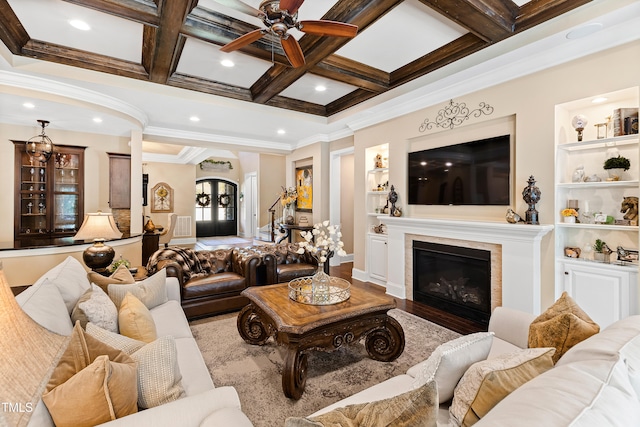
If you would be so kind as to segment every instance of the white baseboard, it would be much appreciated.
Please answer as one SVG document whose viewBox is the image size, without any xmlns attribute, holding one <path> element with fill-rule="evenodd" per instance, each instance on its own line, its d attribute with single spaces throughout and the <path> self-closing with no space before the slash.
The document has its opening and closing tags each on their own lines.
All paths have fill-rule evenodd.
<svg viewBox="0 0 640 427">
<path fill-rule="evenodd" d="M 385 285 L 386 287 L 386 293 L 392 296 L 403 299 L 406 299 L 406 292 L 404 284 L 397 284 L 390 282 L 387 281 Z"/>
<path fill-rule="evenodd" d="M 363 282 L 368 282 L 369 280 L 369 276 L 367 272 L 359 269 L 353 268 L 352 271 L 352 278 Z"/>
</svg>

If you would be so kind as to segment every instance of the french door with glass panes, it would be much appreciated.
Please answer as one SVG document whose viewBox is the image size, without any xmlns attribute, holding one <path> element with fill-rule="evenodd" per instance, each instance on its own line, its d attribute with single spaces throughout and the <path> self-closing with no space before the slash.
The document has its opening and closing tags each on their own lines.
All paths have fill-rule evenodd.
<svg viewBox="0 0 640 427">
<path fill-rule="evenodd" d="M 196 181 L 196 237 L 237 235 L 237 207 L 236 203 L 237 185 L 229 181 L 214 179 L 205 179 Z"/>
</svg>

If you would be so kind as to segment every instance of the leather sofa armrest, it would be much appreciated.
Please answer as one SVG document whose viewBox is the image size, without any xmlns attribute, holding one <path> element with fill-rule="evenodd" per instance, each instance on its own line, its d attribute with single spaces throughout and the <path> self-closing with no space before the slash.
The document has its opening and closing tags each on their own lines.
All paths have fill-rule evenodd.
<svg viewBox="0 0 640 427">
<path fill-rule="evenodd" d="M 167 277 L 177 277 L 180 286 L 184 285 L 184 277 L 182 269 L 178 263 L 174 261 L 170 260 L 159 260 L 157 266 L 158 270 L 165 268 Z"/>
</svg>

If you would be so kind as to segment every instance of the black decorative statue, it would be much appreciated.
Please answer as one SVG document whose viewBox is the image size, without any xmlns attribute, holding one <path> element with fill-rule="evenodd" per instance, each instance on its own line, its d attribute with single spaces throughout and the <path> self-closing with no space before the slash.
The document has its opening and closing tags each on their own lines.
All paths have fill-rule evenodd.
<svg viewBox="0 0 640 427">
<path fill-rule="evenodd" d="M 397 193 L 395 190 L 393 185 L 391 185 L 389 194 L 388 195 L 388 200 L 391 204 L 390 208 L 389 213 L 390 216 L 394 216 L 394 213 L 396 209 L 395 206 L 396 201 L 397 203 L 398 197 Z"/>
<path fill-rule="evenodd" d="M 535 186 L 536 181 L 534 177 L 531 175 L 528 181 L 528 185 L 524 188 L 522 193 L 523 199 L 527 204 L 528 208 L 526 212 L 526 216 L 525 223 L 528 224 L 539 225 L 538 216 L 538 212 L 535 207 L 536 203 L 540 201 L 541 196 L 541 192 L 537 186 Z"/>
</svg>

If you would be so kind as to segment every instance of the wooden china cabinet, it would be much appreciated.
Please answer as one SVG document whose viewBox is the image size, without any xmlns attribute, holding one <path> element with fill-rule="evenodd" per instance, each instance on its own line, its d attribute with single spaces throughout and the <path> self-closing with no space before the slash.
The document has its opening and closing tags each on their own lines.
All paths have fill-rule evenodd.
<svg viewBox="0 0 640 427">
<path fill-rule="evenodd" d="M 37 242 L 57 238 L 73 236 L 81 226 L 84 216 L 84 152 L 86 147 L 55 145 L 53 154 L 47 162 L 33 161 L 25 150 L 25 141 L 13 141 L 15 153 L 14 235 L 16 242 L 28 245 L 30 241 Z"/>
</svg>

